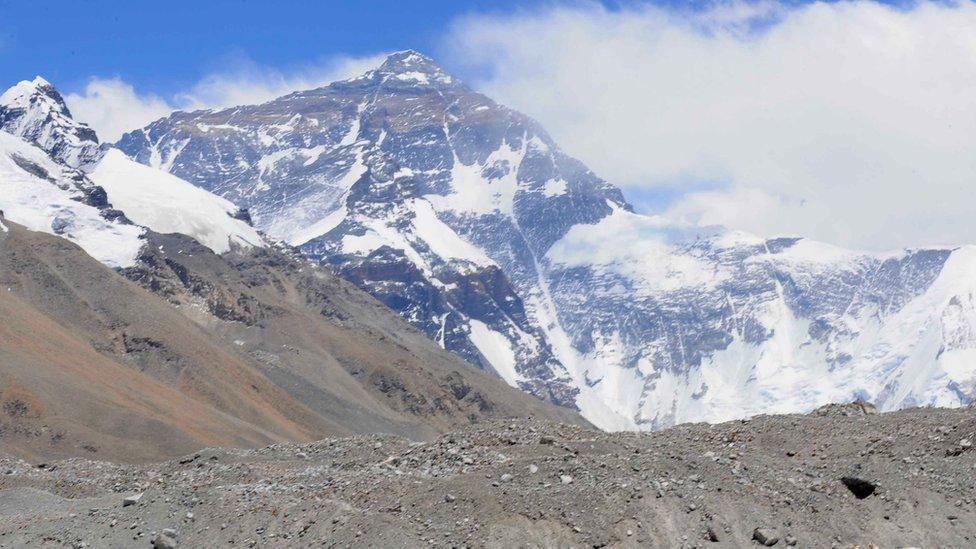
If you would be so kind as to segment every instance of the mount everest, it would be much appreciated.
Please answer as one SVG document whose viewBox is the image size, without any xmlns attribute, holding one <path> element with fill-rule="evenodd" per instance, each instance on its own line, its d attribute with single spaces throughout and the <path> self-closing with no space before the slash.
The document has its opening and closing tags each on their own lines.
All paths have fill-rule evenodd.
<svg viewBox="0 0 976 549">
<path fill-rule="evenodd" d="M 35 222 L 36 229 L 69 236 L 106 264 L 122 268 L 134 259 L 141 228 L 190 234 L 216 252 L 281 240 L 374 296 L 443 347 L 535 396 L 578 409 L 588 420 L 605 429 L 651 429 L 687 421 L 717 421 L 761 413 L 805 411 L 827 403 L 863 398 L 886 410 L 924 404 L 955 406 L 973 402 L 976 388 L 976 248 L 906 250 L 887 254 L 859 253 L 798 238 L 762 238 L 717 227 L 694 227 L 636 213 L 616 188 L 564 153 L 536 122 L 473 91 L 420 53 L 409 51 L 392 54 L 380 67 L 362 76 L 256 105 L 174 114 L 124 136 L 113 148 L 102 146 L 71 118 L 47 82 L 20 83 L 2 96 L 0 127 L 50 152 L 72 182 Z M 4 137 L 10 168 L 33 154 Z M 7 217 L 37 198 L 3 199 Z M 104 189 L 109 200 L 77 199 L 93 188 Z M 37 158 L 30 163 L 48 172 L 56 169 Z M 102 237 L 119 249 L 103 254 Z M 240 219 L 246 211 L 261 235 Z M 105 216 L 108 204 L 126 214 Z"/>
</svg>

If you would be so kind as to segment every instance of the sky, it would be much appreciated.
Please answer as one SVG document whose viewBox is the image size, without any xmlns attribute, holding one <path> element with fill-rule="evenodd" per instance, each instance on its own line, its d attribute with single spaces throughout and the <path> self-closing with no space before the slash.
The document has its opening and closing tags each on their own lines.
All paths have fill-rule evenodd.
<svg viewBox="0 0 976 549">
<path fill-rule="evenodd" d="M 385 53 L 410 48 L 425 52 L 476 89 L 539 120 L 564 150 L 622 189 L 639 210 L 697 224 L 720 224 L 767 236 L 802 235 L 843 246 L 874 250 L 976 243 L 976 100 L 976 5 L 969 1 L 881 3 L 863 0 L 825 3 L 723 0 L 695 2 L 497 1 L 354 2 L 236 1 L 184 2 L 61 1 L 43 3 L 0 0 L 0 87 L 40 74 L 60 88 L 76 117 L 92 125 L 106 142 L 175 110 L 254 103 L 357 75 L 377 65 Z"/>
</svg>

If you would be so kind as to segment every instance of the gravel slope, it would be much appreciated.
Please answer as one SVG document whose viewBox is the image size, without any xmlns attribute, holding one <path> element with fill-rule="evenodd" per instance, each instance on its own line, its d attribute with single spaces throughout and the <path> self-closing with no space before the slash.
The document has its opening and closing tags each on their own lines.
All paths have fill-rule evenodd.
<svg viewBox="0 0 976 549">
<path fill-rule="evenodd" d="M 7 220 L 0 237 L 0 450 L 30 460 L 76 457 L 145 463 L 176 457 L 209 446 L 260 447 L 279 442 L 304 442 L 363 433 L 388 433 L 416 439 L 431 438 L 464 425 L 492 418 L 529 417 L 587 424 L 574 410 L 553 406 L 516 389 L 443 350 L 370 296 L 327 272 L 279 250 L 236 250 L 221 257 L 186 236 L 149 233 L 137 265 L 119 273 L 104 266 L 67 239 L 28 230 Z"/>
<path fill-rule="evenodd" d="M 648 434 L 607 434 L 559 424 L 526 421 L 486 423 L 421 443 L 384 435 L 331 439 L 305 445 L 279 445 L 257 450 L 208 449 L 179 460 L 144 466 L 119 465 L 81 460 L 34 464 L 11 459 L 0 460 L 0 547 L 85 545 L 96 547 L 182 546 L 283 547 L 287 546 L 478 547 L 740 547 L 760 544 L 757 538 L 780 547 L 963 547 L 976 545 L 976 453 L 971 446 L 976 432 L 976 409 L 917 409 L 886 414 L 868 414 L 861 406 L 833 406 L 806 416 L 765 416 L 718 425 L 692 424 Z M 143 494 L 136 504 L 123 506 L 124 497 Z"/>
</svg>

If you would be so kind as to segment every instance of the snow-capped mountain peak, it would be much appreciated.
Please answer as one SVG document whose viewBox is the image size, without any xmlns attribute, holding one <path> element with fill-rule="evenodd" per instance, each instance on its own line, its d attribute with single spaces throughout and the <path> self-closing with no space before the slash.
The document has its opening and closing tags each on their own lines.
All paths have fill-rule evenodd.
<svg viewBox="0 0 976 549">
<path fill-rule="evenodd" d="M 449 85 L 455 83 L 455 79 L 449 75 L 436 63 L 428 57 L 414 50 L 405 50 L 390 54 L 378 68 L 368 72 L 361 78 L 378 78 L 387 82 L 392 80 L 417 85 Z"/>
<path fill-rule="evenodd" d="M 63 100 L 52 85 L 42 77 L 38 75 L 32 80 L 25 80 L 19 82 L 0 95 L 0 104 L 12 107 L 27 108 L 39 97 L 47 99 L 59 106 L 59 110 L 63 112 L 67 110 Z"/>
<path fill-rule="evenodd" d="M 73 167 L 79 167 L 97 161 L 99 154 L 99 143 L 95 132 L 87 125 L 74 120 L 63 98 L 53 85 L 38 75 L 33 81 L 21 81 L 0 95 L 0 128 L 27 141 L 35 143 L 56 158 Z"/>
</svg>

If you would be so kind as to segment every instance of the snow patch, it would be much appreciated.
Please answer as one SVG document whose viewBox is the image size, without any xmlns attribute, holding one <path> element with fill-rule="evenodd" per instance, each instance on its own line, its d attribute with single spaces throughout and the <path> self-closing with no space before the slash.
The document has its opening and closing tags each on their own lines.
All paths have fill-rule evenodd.
<svg viewBox="0 0 976 549">
<path fill-rule="evenodd" d="M 307 228 L 296 231 L 287 239 L 288 243 L 294 246 L 300 246 L 308 242 L 313 239 L 326 234 L 337 226 L 344 220 L 347 215 L 347 207 L 341 198 L 339 208 L 333 211 L 320 220 L 314 223 Z"/>
<path fill-rule="evenodd" d="M 525 155 L 526 147 L 523 141 L 522 148 L 513 148 L 505 142 L 488 157 L 484 164 L 467 165 L 461 162 L 455 152 L 451 172 L 452 193 L 446 196 L 430 195 L 426 196 L 438 211 L 450 211 L 462 214 L 488 215 L 494 213 L 512 216 L 514 211 L 514 199 L 518 186 L 518 170 Z M 498 177 L 486 177 L 486 173 L 492 175 L 500 173 Z M 449 131 L 445 125 L 445 132 Z"/>
<path fill-rule="evenodd" d="M 0 207 L 6 219 L 32 230 L 61 236 L 78 244 L 92 257 L 113 268 L 123 268 L 133 265 L 143 243 L 144 228 L 104 219 L 98 209 L 80 202 L 81 191 L 71 188 L 70 179 L 63 166 L 51 159 L 44 151 L 5 132 L 0 132 Z M 40 168 L 52 181 L 41 177 L 22 167 L 26 161 Z"/>
<path fill-rule="evenodd" d="M 501 378 L 513 387 L 518 388 L 518 382 L 524 380 L 523 376 L 517 372 L 515 353 L 508 339 L 503 335 L 491 329 L 484 323 L 475 319 L 469 319 L 469 325 L 470 331 L 469 338 L 492 366 Z"/>
<path fill-rule="evenodd" d="M 415 199 L 408 202 L 415 215 L 412 222 L 416 234 L 431 250 L 435 254 L 444 259 L 456 259 L 465 260 L 480 265 L 494 265 L 493 261 L 480 249 L 461 238 L 455 231 L 440 220 L 429 202 L 422 199 Z"/>
<path fill-rule="evenodd" d="M 120 151 L 111 148 L 89 176 L 94 182 L 105 189 L 112 205 L 124 211 L 131 220 L 161 233 L 181 233 L 191 236 L 218 254 L 229 251 L 232 244 L 247 247 L 264 245 L 263 240 L 254 228 L 242 221 L 231 217 L 238 209 L 234 204 L 163 171 L 148 167 L 131 160 Z"/>
<path fill-rule="evenodd" d="M 547 197 L 553 197 L 563 195 L 567 193 L 567 182 L 562 179 L 551 179 L 545 182 L 543 189 L 543 194 Z"/>
</svg>

